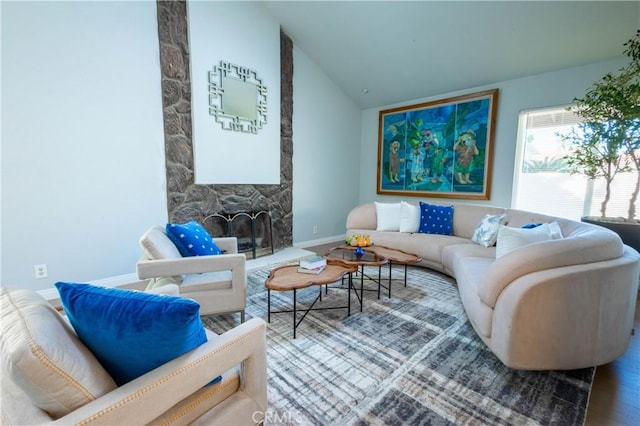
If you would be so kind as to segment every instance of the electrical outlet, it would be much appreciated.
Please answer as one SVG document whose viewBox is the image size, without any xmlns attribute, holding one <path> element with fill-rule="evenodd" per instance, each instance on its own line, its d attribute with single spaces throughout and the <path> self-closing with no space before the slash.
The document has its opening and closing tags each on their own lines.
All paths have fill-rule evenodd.
<svg viewBox="0 0 640 426">
<path fill-rule="evenodd" d="M 48 276 L 47 266 L 48 265 L 44 264 L 33 265 L 34 273 L 34 278 L 36 279 L 40 279 L 47 278 Z"/>
<path fill-rule="evenodd" d="M 319 226 L 315 225 L 313 227 L 313 234 L 318 234 L 318 227 Z"/>
</svg>

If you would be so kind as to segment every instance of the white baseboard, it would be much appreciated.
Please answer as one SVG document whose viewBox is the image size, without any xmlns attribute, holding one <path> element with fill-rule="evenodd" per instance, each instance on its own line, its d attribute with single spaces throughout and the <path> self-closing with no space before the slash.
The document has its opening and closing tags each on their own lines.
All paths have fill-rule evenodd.
<svg viewBox="0 0 640 426">
<path fill-rule="evenodd" d="M 345 235 L 340 235 L 313 240 L 296 243 L 293 244 L 294 247 L 304 248 L 309 247 L 331 243 L 344 241 Z"/>
<path fill-rule="evenodd" d="M 135 273 L 129 274 L 106 278 L 87 282 L 87 283 L 105 287 L 117 287 L 139 289 L 143 289 L 146 284 L 146 281 L 141 281 Z M 54 288 L 47 288 L 49 289 L 38 290 L 38 293 L 43 296 L 46 300 L 51 301 L 58 299 L 58 291 Z"/>
</svg>

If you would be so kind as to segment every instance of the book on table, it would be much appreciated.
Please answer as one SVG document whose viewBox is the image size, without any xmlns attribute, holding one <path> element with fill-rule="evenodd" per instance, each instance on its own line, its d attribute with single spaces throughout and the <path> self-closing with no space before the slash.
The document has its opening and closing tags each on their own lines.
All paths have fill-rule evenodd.
<svg viewBox="0 0 640 426">
<path fill-rule="evenodd" d="M 296 270 L 300 273 L 311 274 L 316 275 L 320 274 L 326 267 L 326 264 L 325 266 L 321 266 L 316 268 L 310 269 L 300 267 Z"/>
<path fill-rule="evenodd" d="M 326 258 L 318 255 L 313 255 L 300 259 L 299 266 L 306 269 L 315 269 L 319 267 L 324 267 L 327 263 Z"/>
</svg>

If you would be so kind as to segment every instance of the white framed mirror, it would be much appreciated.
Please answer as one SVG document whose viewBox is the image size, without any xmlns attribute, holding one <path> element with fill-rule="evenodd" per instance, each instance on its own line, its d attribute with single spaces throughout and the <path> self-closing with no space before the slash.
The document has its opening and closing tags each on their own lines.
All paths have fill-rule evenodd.
<svg viewBox="0 0 640 426">
<path fill-rule="evenodd" d="M 220 65 L 215 66 L 208 74 L 209 84 L 209 114 L 215 118 L 216 122 L 221 123 L 223 129 L 251 133 L 257 133 L 267 122 L 267 88 L 258 77 L 256 71 L 220 60 Z"/>
</svg>

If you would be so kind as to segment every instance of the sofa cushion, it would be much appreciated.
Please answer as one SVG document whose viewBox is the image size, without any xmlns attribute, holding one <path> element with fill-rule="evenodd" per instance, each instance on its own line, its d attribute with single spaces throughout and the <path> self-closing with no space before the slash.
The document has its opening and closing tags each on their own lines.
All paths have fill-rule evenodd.
<svg viewBox="0 0 640 426">
<path fill-rule="evenodd" d="M 452 231 L 454 210 L 454 206 L 445 206 L 429 204 L 420 201 L 420 206 L 421 212 L 419 232 L 421 233 L 445 235 L 451 235 Z"/>
<path fill-rule="evenodd" d="M 456 274 L 456 280 L 460 296 L 468 318 L 478 333 L 486 337 L 491 337 L 492 329 L 493 309 L 484 302 L 479 296 L 479 288 L 483 283 L 482 278 L 487 270 L 495 260 L 484 257 L 462 256 L 458 256 L 454 261 L 453 267 Z"/>
<path fill-rule="evenodd" d="M 3 381 L 8 377 L 29 397 L 33 404 L 45 411 L 55 419 L 67 414 L 116 388 L 115 382 L 87 347 L 83 344 L 60 314 L 41 296 L 34 291 L 1 288 L 1 336 Z"/>
<path fill-rule="evenodd" d="M 480 221 L 477 226 L 472 237 L 472 241 L 485 247 L 493 246 L 496 242 L 499 228 L 504 222 L 507 214 L 495 215 L 486 214 Z"/>
<path fill-rule="evenodd" d="M 468 240 L 464 243 L 448 245 L 442 248 L 442 263 L 444 272 L 455 278 L 457 277 L 454 264 L 456 264 L 457 258 L 462 257 L 481 257 L 495 260 L 495 246 L 487 247 L 479 246 L 481 245 L 470 243 Z M 451 237 L 455 239 L 460 237 Z"/>
<path fill-rule="evenodd" d="M 215 244 L 211 236 L 202 225 L 194 221 L 182 224 L 167 224 L 165 230 L 167 235 L 177 248 L 182 255 L 186 257 L 191 256 L 218 255 L 222 253 L 220 249 Z"/>
<path fill-rule="evenodd" d="M 192 300 L 174 296 L 152 294 L 115 288 L 107 288 L 84 284 L 56 282 L 62 304 L 73 327 L 78 335 L 119 385 L 123 384 L 193 349 L 207 341 L 205 331 L 199 316 L 199 304 Z"/>
<path fill-rule="evenodd" d="M 420 224 L 420 206 L 401 201 L 400 214 L 400 218 L 399 231 L 402 232 L 414 233 L 418 232 Z"/>
<path fill-rule="evenodd" d="M 401 203 L 383 203 L 375 202 L 377 221 L 376 231 L 399 231 L 400 227 L 400 215 Z"/>
</svg>

